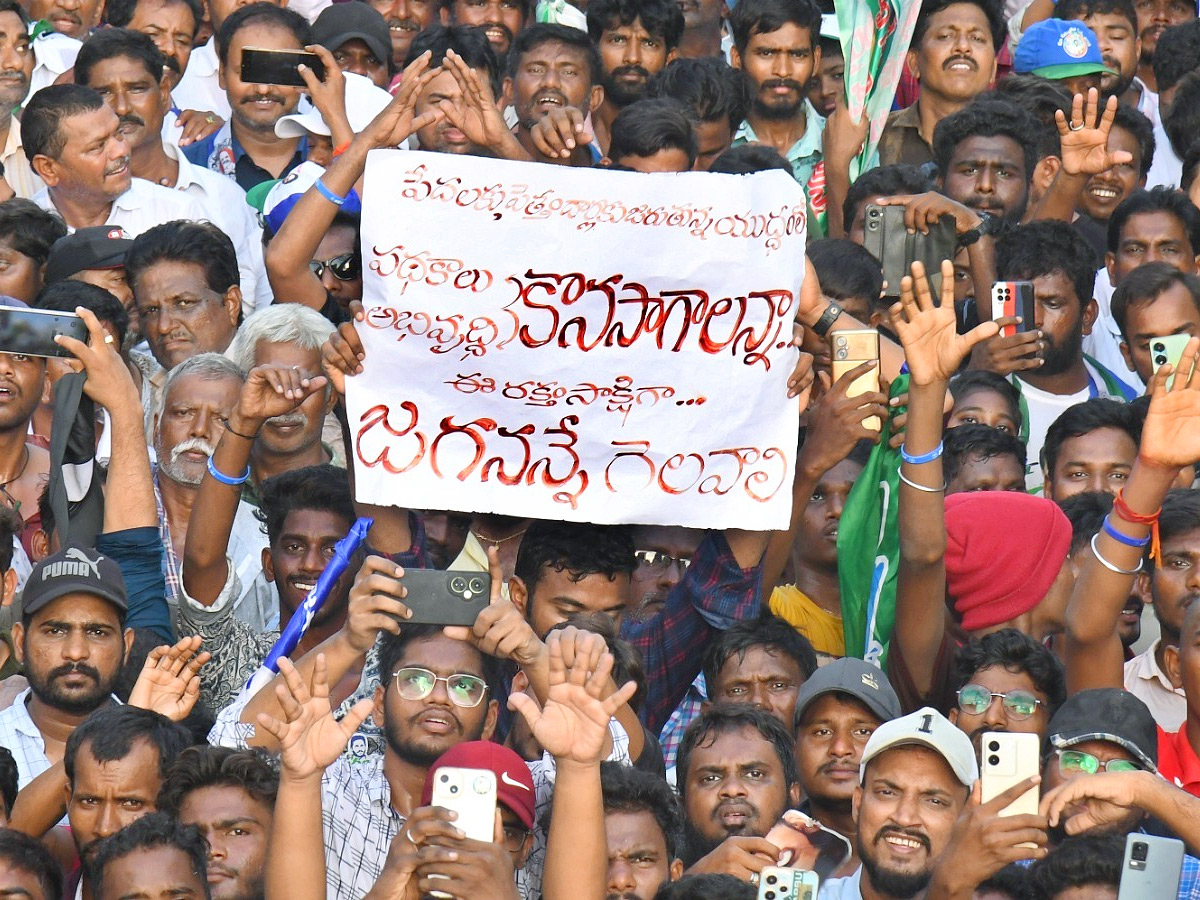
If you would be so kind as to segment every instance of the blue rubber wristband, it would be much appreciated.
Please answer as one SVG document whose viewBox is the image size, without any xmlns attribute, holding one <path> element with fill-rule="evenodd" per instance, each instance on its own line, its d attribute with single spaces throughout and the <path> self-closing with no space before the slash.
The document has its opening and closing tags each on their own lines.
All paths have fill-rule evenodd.
<svg viewBox="0 0 1200 900">
<path fill-rule="evenodd" d="M 245 473 L 240 478 L 230 477 L 219 471 L 214 464 L 212 457 L 209 457 L 207 465 L 208 472 L 214 479 L 223 484 L 230 486 L 239 486 L 245 483 L 249 478 L 251 470 L 248 463 Z"/>
<path fill-rule="evenodd" d="M 1122 533 L 1115 528 L 1112 524 L 1109 516 L 1106 516 L 1103 521 L 1102 527 L 1105 533 L 1120 543 L 1130 547 L 1139 548 L 1143 548 L 1149 544 L 1152 537 L 1148 535 L 1144 538 L 1139 539 L 1131 537 Z"/>
<path fill-rule="evenodd" d="M 941 457 L 943 452 L 943 443 L 939 441 L 937 447 L 927 453 L 919 455 L 912 455 L 907 452 L 906 448 L 903 444 L 900 449 L 901 456 L 903 461 L 911 465 L 918 465 L 934 461 Z"/>
<path fill-rule="evenodd" d="M 317 190 L 323 197 L 340 208 L 346 202 L 346 197 L 337 195 L 324 184 L 322 180 L 319 178 L 313 183 Z"/>
</svg>

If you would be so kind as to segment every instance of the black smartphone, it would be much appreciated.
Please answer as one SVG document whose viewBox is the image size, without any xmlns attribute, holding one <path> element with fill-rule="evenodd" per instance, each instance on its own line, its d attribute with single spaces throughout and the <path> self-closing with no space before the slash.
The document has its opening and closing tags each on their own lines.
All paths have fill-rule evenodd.
<svg viewBox="0 0 1200 900">
<path fill-rule="evenodd" d="M 0 353 L 47 357 L 69 357 L 73 355 L 53 341 L 56 335 L 65 335 L 86 342 L 88 338 L 87 326 L 80 317 L 72 313 L 17 307 L 0 306 Z"/>
<path fill-rule="evenodd" d="M 424 624 L 472 626 L 479 614 L 490 603 L 491 579 L 489 573 L 474 571 L 443 571 L 427 569 L 406 569 L 402 580 L 408 594 L 404 601 L 413 614 L 411 619 L 403 620 L 401 624 Z"/>
<path fill-rule="evenodd" d="M 906 275 L 910 275 L 912 262 L 919 260 L 923 263 L 930 282 L 935 303 L 939 300 L 941 289 L 941 264 L 943 260 L 953 260 L 957 246 L 957 236 L 953 216 L 944 216 L 924 234 L 919 231 L 909 235 L 904 222 L 905 208 L 901 206 L 883 206 L 868 204 L 864 213 L 864 248 L 880 262 L 885 283 L 884 296 L 898 298 L 900 294 L 900 281 Z"/>
<path fill-rule="evenodd" d="M 311 70 L 319 80 L 324 81 L 325 69 L 319 55 L 306 51 L 281 50 L 258 48 L 244 48 L 242 52 L 240 76 L 243 82 L 301 87 L 305 87 L 305 83 L 298 71 L 298 65 L 303 64 Z"/>
</svg>

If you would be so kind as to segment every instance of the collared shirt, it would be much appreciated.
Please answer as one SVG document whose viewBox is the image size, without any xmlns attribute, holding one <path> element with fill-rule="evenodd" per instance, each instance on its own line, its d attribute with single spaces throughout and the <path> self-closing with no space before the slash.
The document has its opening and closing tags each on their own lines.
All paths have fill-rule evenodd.
<svg viewBox="0 0 1200 900">
<path fill-rule="evenodd" d="M 807 125 L 804 134 L 785 154 L 797 182 L 803 186 L 807 186 L 817 164 L 822 158 L 822 138 L 825 121 L 818 113 L 809 100 L 805 99 L 803 107 Z M 736 146 L 751 142 L 760 142 L 748 119 L 742 122 L 735 135 L 732 145 Z"/>
<path fill-rule="evenodd" d="M 195 199 L 183 193 L 134 177 L 131 181 L 130 188 L 114 200 L 105 224 L 121 226 L 131 238 L 135 238 L 151 228 L 161 223 L 179 219 L 201 221 L 207 217 Z M 48 188 L 44 188 L 33 197 L 34 202 L 46 210 L 62 215 L 55 205 Z M 68 232 L 74 232 L 76 227 L 67 222 Z"/>
<path fill-rule="evenodd" d="M 275 175 L 257 164 L 237 139 L 230 122 L 226 122 L 221 129 L 205 138 L 190 145 L 181 151 L 192 162 L 233 179 L 245 192 L 258 185 L 276 179 Z M 304 162 L 307 150 L 307 138 L 300 138 L 294 154 L 278 177 L 283 177 Z"/>
<path fill-rule="evenodd" d="M 219 85 L 219 61 L 216 49 L 216 38 L 212 37 L 202 46 L 194 48 L 189 57 L 188 64 L 179 82 L 172 91 L 172 103 L 181 110 L 191 109 L 215 113 L 225 120 L 229 119 L 231 110 L 226 93 Z"/>
<path fill-rule="evenodd" d="M 933 150 L 920 134 L 919 101 L 906 108 L 891 112 L 888 117 L 878 145 L 880 165 L 905 164 L 919 167 L 933 160 Z"/>
<path fill-rule="evenodd" d="M 1167 732 L 1174 732 L 1180 729 L 1187 716 L 1185 695 L 1182 689 L 1173 687 L 1169 679 L 1158 665 L 1156 652 L 1161 644 L 1161 637 L 1145 651 L 1124 664 L 1124 688 L 1143 701 L 1149 709 L 1158 725 Z"/>
<path fill-rule="evenodd" d="M 1200 796 L 1200 759 L 1188 739 L 1186 727 L 1181 727 L 1178 731 L 1169 732 L 1158 726 L 1158 770 L 1161 775 L 1177 787 L 1194 796 Z"/>
<path fill-rule="evenodd" d="M 20 121 L 14 116 L 10 116 L 9 129 L 4 148 L 0 153 L 0 161 L 4 168 L 4 178 L 17 196 L 28 200 L 44 188 L 44 184 L 32 169 L 23 149 L 20 126 Z"/>
<path fill-rule="evenodd" d="M 1123 338 L 1111 311 L 1111 300 L 1114 290 L 1107 268 L 1102 266 L 1097 270 L 1093 295 L 1097 305 L 1097 316 L 1090 333 L 1083 338 L 1083 351 L 1116 374 L 1139 393 L 1144 393 L 1145 386 L 1138 375 L 1129 369 L 1119 348 Z"/>
<path fill-rule="evenodd" d="M 35 60 L 35 64 L 30 80 L 30 87 L 22 106 L 39 90 L 55 83 L 57 79 L 73 67 L 82 42 L 67 35 L 51 30 L 41 32 L 32 42 Z M 38 22 L 30 22 L 31 35 L 38 26 Z"/>
<path fill-rule="evenodd" d="M 707 701 L 706 682 L 702 672 L 693 681 L 683 699 L 676 708 L 661 731 L 659 739 L 665 766 L 669 769 L 674 767 L 682 737 L 687 728 L 701 713 L 703 706 Z"/>
<path fill-rule="evenodd" d="M 140 393 L 144 411 L 144 429 L 152 460 L 154 459 L 154 420 L 157 413 L 167 372 L 151 354 L 132 349 L 129 353 L 129 359 L 133 366 L 140 372 L 142 384 Z"/>
<path fill-rule="evenodd" d="M 45 752 L 44 738 L 29 714 L 27 704 L 31 695 L 31 689 L 27 688 L 14 698 L 12 705 L 0 712 L 0 746 L 6 747 L 13 755 L 18 768 L 18 789 L 24 789 L 29 782 L 49 768 L 51 764 Z"/>
</svg>

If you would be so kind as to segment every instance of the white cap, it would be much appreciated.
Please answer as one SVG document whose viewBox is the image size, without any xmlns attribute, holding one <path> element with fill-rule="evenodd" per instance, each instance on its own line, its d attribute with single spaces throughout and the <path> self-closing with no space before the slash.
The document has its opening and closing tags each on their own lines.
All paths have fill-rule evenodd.
<svg viewBox="0 0 1200 900">
<path fill-rule="evenodd" d="M 926 707 L 913 713 L 881 724 L 870 737 L 864 749 L 860 764 L 860 782 L 864 780 L 866 766 L 871 759 L 892 748 L 909 745 L 922 745 L 934 750 L 944 758 L 960 782 L 970 789 L 980 776 L 974 750 L 969 737 L 934 708 Z"/>
<path fill-rule="evenodd" d="M 388 104 L 393 98 L 387 91 L 377 86 L 369 79 L 363 76 L 348 72 L 343 74 L 345 79 L 345 103 L 348 120 L 353 133 L 360 133 Z M 275 126 L 275 134 L 281 138 L 301 137 L 308 133 L 330 136 L 331 130 L 308 97 L 303 96 L 297 108 L 298 112 L 280 117 Z"/>
</svg>

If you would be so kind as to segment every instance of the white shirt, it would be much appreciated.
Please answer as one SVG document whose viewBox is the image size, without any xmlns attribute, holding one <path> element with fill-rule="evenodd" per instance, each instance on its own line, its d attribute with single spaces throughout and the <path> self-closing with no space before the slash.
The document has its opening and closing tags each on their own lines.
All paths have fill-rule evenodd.
<svg viewBox="0 0 1200 900">
<path fill-rule="evenodd" d="M 207 216 L 196 200 L 186 194 L 134 177 L 127 191 L 115 199 L 105 224 L 121 226 L 131 238 L 135 238 L 156 225 L 177 219 L 204 220 Z M 61 214 L 55 205 L 48 189 L 44 188 L 32 199 L 44 209 Z M 74 232 L 76 228 L 67 222 L 68 232 Z"/>
<path fill-rule="evenodd" d="M 1120 350 L 1122 339 L 1120 330 L 1111 313 L 1111 300 L 1114 289 L 1106 267 L 1102 267 L 1097 271 L 1094 292 L 1098 313 L 1090 334 L 1084 336 L 1083 350 L 1140 393 L 1144 393 L 1146 387 L 1137 374 L 1129 369 Z"/>
<path fill-rule="evenodd" d="M 862 866 L 850 876 L 828 880 L 819 887 L 818 900 L 861 900 L 862 896 L 861 888 Z"/>
<path fill-rule="evenodd" d="M 1161 638 L 1140 654 L 1124 664 L 1124 688 L 1144 702 L 1163 731 L 1170 733 L 1178 731 L 1184 722 L 1187 714 L 1185 694 L 1181 688 L 1173 688 L 1170 681 L 1159 666 L 1155 654 L 1161 643 Z"/>
<path fill-rule="evenodd" d="M 225 91 L 220 87 L 218 74 L 219 64 L 214 37 L 203 45 L 194 49 L 189 58 L 188 64 L 179 82 L 172 91 L 172 99 L 180 110 L 192 109 L 213 112 L 228 120 L 231 111 Z"/>
<path fill-rule="evenodd" d="M 1041 493 L 1044 476 L 1040 463 L 1040 455 L 1049 426 L 1069 407 L 1087 401 L 1090 395 L 1087 386 L 1081 392 L 1065 395 L 1051 394 L 1022 381 L 1019 387 L 1026 401 L 1028 412 L 1027 472 L 1026 479 L 1027 490 L 1033 493 Z"/>
<path fill-rule="evenodd" d="M 14 115 L 10 120 L 8 135 L 3 150 L 0 150 L 0 160 L 4 167 L 4 177 L 18 198 L 31 199 L 45 184 L 34 171 L 24 153 L 19 121 Z"/>
<path fill-rule="evenodd" d="M 1162 114 L 1158 94 L 1150 90 L 1140 79 L 1135 77 L 1135 82 L 1141 91 L 1137 109 L 1151 120 L 1155 142 L 1154 156 L 1147 177 L 1146 189 L 1158 186 L 1178 187 L 1182 176 L 1182 162 L 1173 150 L 1162 123 Z"/>
<path fill-rule="evenodd" d="M 82 44 L 79 40 L 57 32 L 46 32 L 33 42 L 35 64 L 30 81 L 30 88 L 23 105 L 27 103 L 29 98 L 39 90 L 54 83 L 62 75 L 74 66 L 76 57 Z M 31 32 L 34 23 L 30 25 Z"/>
<path fill-rule="evenodd" d="M 27 705 L 32 690 L 27 688 L 14 699 L 12 705 L 0 712 L 0 744 L 11 751 L 18 767 L 18 789 L 24 789 L 29 782 L 49 768 L 51 764 L 45 752 L 45 744 L 42 734 L 30 717 Z"/>
</svg>

